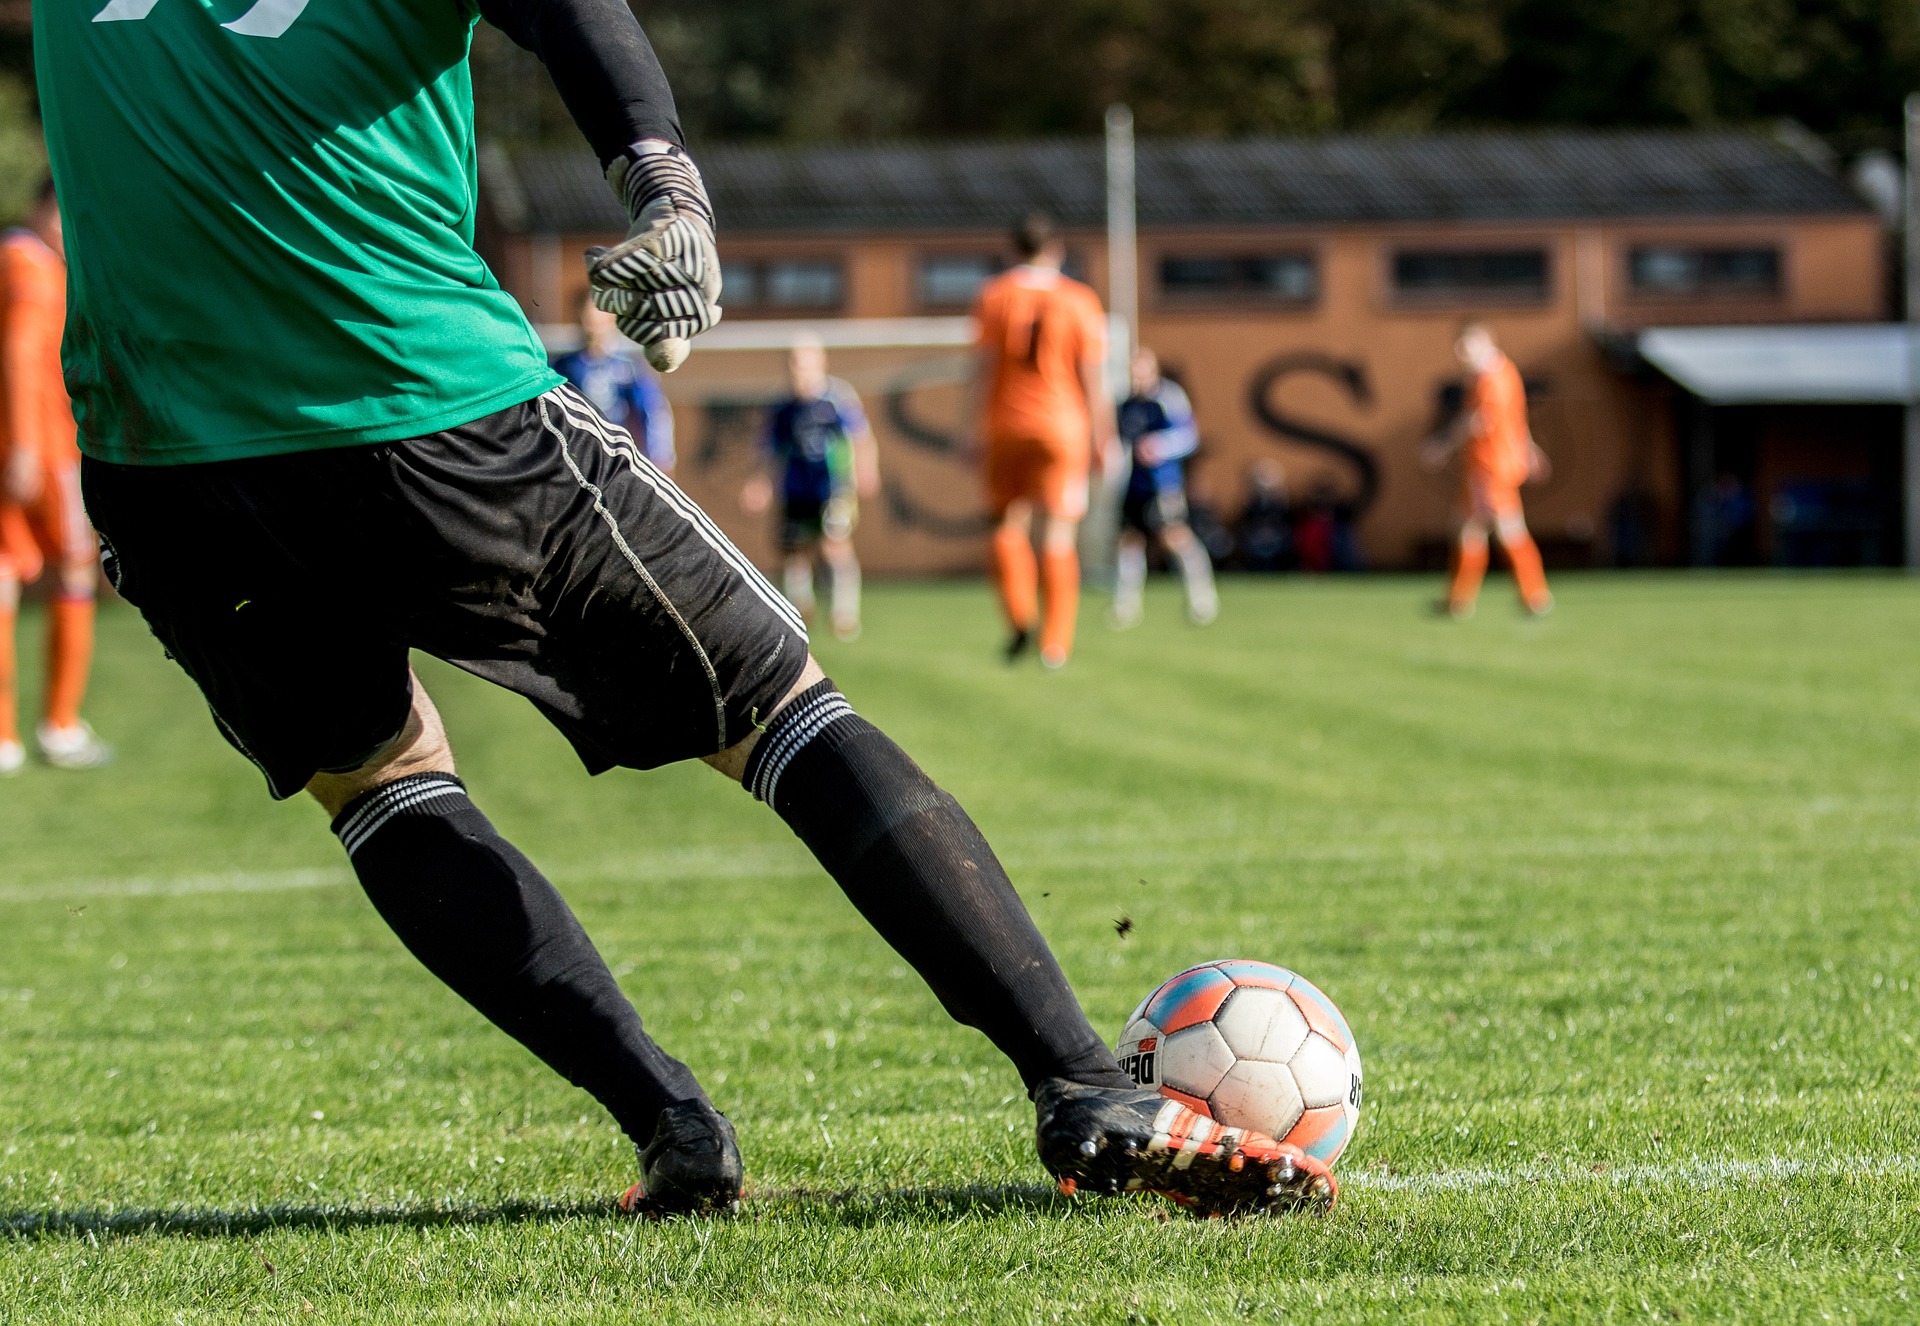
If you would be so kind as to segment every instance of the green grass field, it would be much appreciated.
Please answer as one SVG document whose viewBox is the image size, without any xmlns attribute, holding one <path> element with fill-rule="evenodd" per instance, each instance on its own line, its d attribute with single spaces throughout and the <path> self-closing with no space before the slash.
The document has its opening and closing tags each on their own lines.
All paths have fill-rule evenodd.
<svg viewBox="0 0 1920 1326">
<path fill-rule="evenodd" d="M 1338 1210 L 1328 1218 L 1198 1223 L 1148 1201 L 1068 1201 L 1043 1181 L 1017 1079 L 976 1034 L 954 1027 L 771 815 L 703 767 L 590 779 L 524 703 L 435 665 L 426 668 L 478 800 L 565 890 L 664 1044 L 690 1062 L 740 1126 L 751 1196 L 738 1220 L 636 1226 L 610 1208 L 636 1167 L 608 1119 L 415 967 L 354 886 L 316 806 L 268 802 L 251 767 L 220 745 L 195 694 L 125 608 L 106 613 L 94 718 L 122 759 L 93 776 L 34 770 L 0 786 L 0 1322 L 387 1321 L 563 1322 L 1912 1319 L 1904 1245 L 1920 1241 L 1916 852 L 1920 847 L 1920 585 L 1894 578 L 1568 577 L 1554 618 L 1520 622 L 1497 584 L 1473 623 L 1423 619 L 1430 581 L 1229 582 L 1219 625 L 1191 631 L 1164 585 L 1131 635 L 1089 624 L 1079 659 L 1059 677 L 999 666 L 988 596 L 974 585 L 876 587 L 865 640 L 819 650 L 841 685 L 967 804 L 996 843 L 1104 1034 L 1158 981 L 1190 961 L 1242 954 L 1296 966 L 1343 1006 L 1366 1054 L 1368 1101 Z"/>
</svg>

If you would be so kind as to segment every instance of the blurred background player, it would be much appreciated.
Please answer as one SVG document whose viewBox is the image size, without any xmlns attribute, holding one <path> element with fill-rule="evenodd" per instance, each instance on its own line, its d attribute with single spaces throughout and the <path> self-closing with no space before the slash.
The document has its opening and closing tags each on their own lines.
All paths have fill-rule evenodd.
<svg viewBox="0 0 1920 1326">
<path fill-rule="evenodd" d="M 1489 530 L 1499 539 L 1511 565 L 1522 604 L 1530 615 L 1549 612 L 1553 604 L 1538 549 L 1526 528 L 1519 487 L 1548 477 L 1551 464 L 1531 436 L 1524 385 L 1516 366 L 1499 348 L 1486 325 L 1469 321 L 1458 332 L 1454 349 L 1469 378 L 1462 410 L 1449 426 L 1426 441 L 1422 458 L 1428 469 L 1439 470 L 1458 451 L 1462 459 L 1462 515 L 1447 598 L 1437 607 L 1456 618 L 1471 616 L 1488 563 Z"/>
<path fill-rule="evenodd" d="M 1131 364 L 1131 393 L 1118 409 L 1117 433 L 1131 456 L 1131 468 L 1122 507 L 1112 619 L 1115 627 L 1130 628 L 1140 622 L 1149 538 L 1157 538 L 1179 567 L 1184 581 L 1189 619 L 1197 625 L 1209 624 L 1217 617 L 1218 603 L 1210 556 L 1190 527 L 1183 463 L 1198 447 L 1198 433 L 1189 399 L 1180 385 L 1163 377 L 1156 352 L 1143 346 L 1136 351 Z"/>
<path fill-rule="evenodd" d="M 583 295 L 578 319 L 582 337 L 581 349 L 557 358 L 552 366 L 595 405 L 606 419 L 626 430 L 641 443 L 645 455 L 661 472 L 672 473 L 675 464 L 674 423 L 672 412 L 656 374 L 629 351 L 629 343 L 620 335 L 615 316 L 593 305 L 590 292 Z"/>
<path fill-rule="evenodd" d="M 768 415 L 763 451 L 764 467 L 742 490 L 741 506 L 751 514 L 764 513 L 771 504 L 777 477 L 781 501 L 778 541 L 783 558 L 783 589 L 790 602 L 811 622 L 815 609 L 813 582 L 816 552 L 828 569 L 830 584 L 830 622 L 837 639 L 852 640 L 860 633 L 861 572 L 852 541 L 859 497 L 873 498 L 879 490 L 877 450 L 860 398 L 848 382 L 828 376 L 826 350 L 817 338 L 797 340 L 789 356 L 790 395 L 774 404 Z"/>
<path fill-rule="evenodd" d="M 45 572 L 53 576 L 43 717 L 35 733 L 39 752 L 51 765 L 84 770 L 106 764 L 111 753 L 80 715 L 93 652 L 97 543 L 82 507 L 75 422 L 62 377 L 60 347 L 66 316 L 66 272 L 59 210 L 50 182 L 39 194 L 25 226 L 9 230 L 0 244 L 0 377 L 6 403 L 0 415 L 0 480 L 5 484 L 0 496 L 0 775 L 18 772 L 26 759 L 18 728 L 15 634 L 20 587 Z"/>
<path fill-rule="evenodd" d="M 1050 218 L 1035 212 L 1017 224 L 1012 238 L 1021 263 L 983 286 L 974 310 L 978 328 L 976 390 L 984 395 L 980 412 L 987 496 L 997 525 L 991 550 L 995 580 L 1012 633 L 1006 651 L 1010 661 L 1025 652 L 1038 625 L 1041 662 L 1050 669 L 1064 666 L 1071 652 L 1077 616 L 1080 572 L 1076 548 L 1077 528 L 1087 511 L 1089 474 L 1103 469 L 1114 446 L 1114 412 L 1102 381 L 1106 342 L 1104 314 L 1092 288 L 1062 274 L 1065 249 Z M 1033 549 L 1035 511 L 1043 516 L 1038 564 Z M 1043 588 L 1046 614 L 1039 612 Z"/>
</svg>

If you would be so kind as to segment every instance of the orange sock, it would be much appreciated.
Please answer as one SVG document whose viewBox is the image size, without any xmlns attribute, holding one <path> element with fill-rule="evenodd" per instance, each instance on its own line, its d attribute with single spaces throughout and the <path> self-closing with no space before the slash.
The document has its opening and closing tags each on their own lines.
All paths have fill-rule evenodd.
<svg viewBox="0 0 1920 1326">
<path fill-rule="evenodd" d="M 1041 642 L 1042 661 L 1057 665 L 1065 662 L 1072 648 L 1077 620 L 1080 580 L 1080 569 L 1076 550 L 1070 547 L 1064 549 L 1047 549 L 1043 554 L 1041 570 L 1045 599 L 1045 611 Z"/>
<path fill-rule="evenodd" d="M 16 648 L 15 644 L 16 610 L 11 606 L 0 606 L 0 741 L 18 741 L 16 686 Z"/>
<path fill-rule="evenodd" d="M 997 588 L 1009 625 L 1016 631 L 1033 629 L 1038 615 L 1039 573 L 1030 538 L 1026 531 L 1003 525 L 996 530 L 992 543 L 992 567 Z"/>
<path fill-rule="evenodd" d="M 1528 533 L 1523 532 L 1511 540 L 1503 540 L 1503 546 L 1511 566 L 1520 596 L 1529 609 L 1539 609 L 1551 600 L 1538 547 Z"/>
<path fill-rule="evenodd" d="M 59 597 L 50 606 L 51 628 L 49 634 L 49 676 L 46 703 L 46 719 L 54 727 L 71 728 L 78 725 L 93 655 L 95 603 L 92 598 Z"/>
<path fill-rule="evenodd" d="M 1488 545 L 1482 540 L 1473 542 L 1457 541 L 1454 552 L 1454 563 L 1448 594 L 1448 605 L 1456 611 L 1460 611 L 1472 605 L 1476 599 L 1487 568 L 1488 560 Z"/>
</svg>

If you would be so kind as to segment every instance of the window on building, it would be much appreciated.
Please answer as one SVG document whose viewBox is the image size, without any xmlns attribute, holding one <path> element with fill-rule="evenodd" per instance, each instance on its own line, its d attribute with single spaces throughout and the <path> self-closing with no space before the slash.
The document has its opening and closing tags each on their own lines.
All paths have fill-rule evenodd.
<svg viewBox="0 0 1920 1326">
<path fill-rule="evenodd" d="M 922 256 L 919 263 L 917 285 L 918 301 L 922 306 L 958 308 L 971 305 L 981 286 L 1003 268 L 1003 263 L 996 255 L 980 253 L 936 253 Z"/>
<path fill-rule="evenodd" d="M 1449 299 L 1542 300 L 1548 295 L 1549 258 L 1545 248 L 1515 248 L 1507 249 L 1468 249 L 1400 250 L 1394 254 L 1392 274 L 1396 295 L 1409 298 Z"/>
<path fill-rule="evenodd" d="M 833 259 L 722 259 L 722 305 L 731 311 L 752 312 L 818 311 L 838 309 L 844 302 L 844 277 L 841 263 Z"/>
<path fill-rule="evenodd" d="M 1778 248 L 1769 246 L 1709 247 L 1675 246 L 1636 246 L 1629 253 L 1629 280 L 1635 294 L 1655 296 L 1694 296 L 1727 295 L 1770 296 L 1781 292 L 1781 256 Z"/>
<path fill-rule="evenodd" d="M 1160 260 L 1161 293 L 1172 301 L 1242 300 L 1282 303 L 1310 303 L 1318 297 L 1318 266 L 1313 254 L 1305 252 L 1257 254 L 1168 254 Z"/>
</svg>

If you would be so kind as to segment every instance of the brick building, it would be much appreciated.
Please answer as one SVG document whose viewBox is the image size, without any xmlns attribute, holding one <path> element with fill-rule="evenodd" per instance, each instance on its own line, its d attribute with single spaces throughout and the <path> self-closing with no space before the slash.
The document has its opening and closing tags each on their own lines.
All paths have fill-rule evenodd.
<svg viewBox="0 0 1920 1326">
<path fill-rule="evenodd" d="M 1468 315 L 1488 320 L 1531 384 L 1536 434 L 1557 470 L 1529 503 L 1544 548 L 1561 564 L 1899 559 L 1900 440 L 1898 406 L 1821 387 L 1806 400 L 1702 394 L 1673 356 L 1637 352 L 1648 329 L 1727 328 L 1873 324 L 1887 315 L 1886 233 L 1878 216 L 1831 173 L 1783 143 L 1749 133 L 1574 133 L 1143 142 L 1138 152 L 1141 333 L 1194 395 L 1206 443 L 1194 477 L 1207 498 L 1231 514 L 1256 457 L 1280 458 L 1295 497 L 1318 491 L 1351 512 L 1366 559 L 1378 567 L 1432 564 L 1449 527 L 1453 481 L 1421 472 L 1415 451 L 1459 390 L 1450 334 Z M 981 559 L 978 488 L 948 444 L 961 427 L 954 364 L 964 362 L 965 308 L 977 283 L 1008 260 L 1004 231 L 1022 210 L 1045 207 L 1066 225 L 1073 265 L 1105 294 L 1103 149 L 1091 140 L 937 146 L 705 148 L 699 155 L 720 219 L 727 322 L 669 385 L 681 418 L 684 484 L 752 551 L 766 552 L 764 531 L 739 517 L 732 493 L 751 462 L 754 388 L 777 376 L 778 349 L 801 323 L 821 328 L 844 370 L 870 395 L 889 479 L 888 502 L 864 519 L 859 541 L 879 571 L 960 570 Z M 585 289 L 580 249 L 617 240 L 625 224 L 590 156 L 492 154 L 482 161 L 482 246 L 502 281 L 557 341 Z M 1847 538 L 1797 542 L 1810 497 L 1843 504 Z"/>
</svg>

